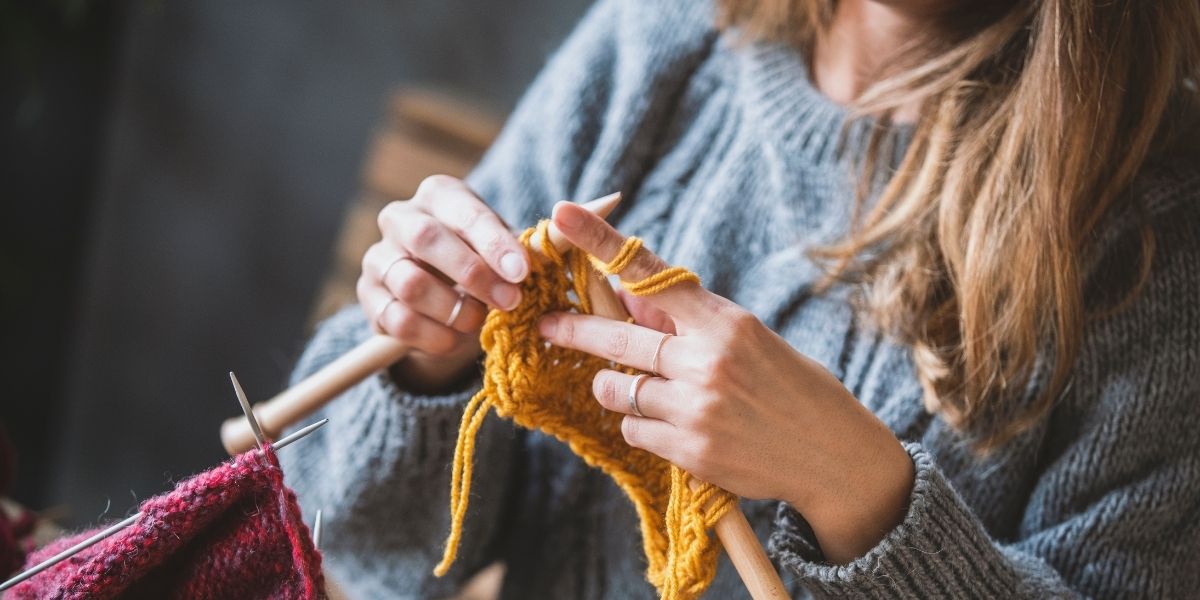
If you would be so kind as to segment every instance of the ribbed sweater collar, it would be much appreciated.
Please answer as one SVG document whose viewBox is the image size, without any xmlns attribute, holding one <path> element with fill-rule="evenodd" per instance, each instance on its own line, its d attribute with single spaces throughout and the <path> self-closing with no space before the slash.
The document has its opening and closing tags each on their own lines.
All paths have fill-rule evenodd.
<svg viewBox="0 0 1200 600">
<path fill-rule="evenodd" d="M 823 94 L 813 85 L 804 56 L 793 47 L 774 43 L 751 43 L 734 48 L 739 64 L 738 87 L 750 120 L 760 125 L 763 141 L 777 147 L 781 154 L 818 165 L 838 162 L 853 154 L 852 150 L 864 148 L 876 121 L 868 118 L 855 119 L 848 127 L 844 127 L 851 118 L 850 111 Z M 894 125 L 887 134 L 894 143 L 894 160 L 898 161 L 911 139 L 912 126 Z M 723 42 L 738 45 L 728 35 Z"/>
</svg>

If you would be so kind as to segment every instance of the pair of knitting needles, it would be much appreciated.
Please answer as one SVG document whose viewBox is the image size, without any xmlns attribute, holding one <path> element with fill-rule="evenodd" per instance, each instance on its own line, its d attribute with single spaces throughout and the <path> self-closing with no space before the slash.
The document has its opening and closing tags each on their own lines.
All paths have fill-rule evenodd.
<svg viewBox="0 0 1200 600">
<path fill-rule="evenodd" d="M 144 515 L 138 512 L 51 557 L 35 566 L 0 584 L 0 593 L 42 572 L 92 546 L 135 522 Z M 264 450 L 267 443 L 241 386 L 234 373 L 229 373 L 237 396 L 256 439 L 259 450 Z M 307 436 L 328 423 L 328 419 L 322 419 L 294 432 L 270 444 L 273 450 L 279 450 Z M 322 511 L 318 510 L 315 515 L 312 539 L 315 547 L 319 548 L 322 525 Z"/>
</svg>

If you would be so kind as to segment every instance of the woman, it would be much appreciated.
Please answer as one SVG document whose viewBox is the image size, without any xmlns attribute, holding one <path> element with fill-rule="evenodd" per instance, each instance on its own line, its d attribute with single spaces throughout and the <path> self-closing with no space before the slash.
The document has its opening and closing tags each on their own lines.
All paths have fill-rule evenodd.
<svg viewBox="0 0 1200 600">
<path fill-rule="evenodd" d="M 622 235 L 561 198 L 586 199 L 619 189 L 628 197 L 611 221 L 648 242 L 629 274 L 634 280 L 668 262 L 698 271 L 707 289 L 686 285 L 629 303 L 634 325 L 563 314 L 546 316 L 539 328 L 547 340 L 648 370 L 661 341 L 660 373 L 639 388 L 637 417 L 626 401 L 627 375 L 601 371 L 593 385 L 599 406 L 624 414 L 625 439 L 747 499 L 742 506 L 795 594 L 901 597 L 1185 596 L 1200 586 L 1200 416 L 1200 163 L 1197 159 L 1200 8 L 1194 0 L 1043 0 L 964 3 L 930 0 L 723 0 L 717 4 L 601 0 L 529 91 L 498 142 L 468 181 L 431 177 L 410 201 L 393 203 L 379 215 L 384 240 L 365 255 L 357 308 L 323 325 L 296 370 L 303 377 L 381 328 L 417 349 L 410 357 L 333 402 L 321 438 L 282 458 L 305 505 L 327 509 L 329 566 L 338 580 L 359 597 L 444 596 L 483 565 L 507 563 L 506 596 L 527 598 L 650 598 L 633 510 L 614 485 L 552 440 L 492 420 L 479 437 L 472 509 L 458 562 L 448 578 L 432 578 L 447 527 L 447 473 L 462 405 L 477 388 L 478 330 L 487 309 L 515 306 L 529 261 L 505 223 L 524 228 L 548 213 L 576 245 L 608 260 Z M 745 595 L 735 574 L 723 564 L 709 594 L 716 599 Z"/>
</svg>

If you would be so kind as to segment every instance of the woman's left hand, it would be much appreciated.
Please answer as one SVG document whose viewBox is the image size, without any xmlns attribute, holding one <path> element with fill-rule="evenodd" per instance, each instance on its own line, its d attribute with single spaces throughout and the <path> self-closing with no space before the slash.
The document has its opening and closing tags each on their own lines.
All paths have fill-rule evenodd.
<svg viewBox="0 0 1200 600">
<path fill-rule="evenodd" d="M 907 452 L 888 428 L 850 394 L 830 372 L 797 351 L 747 311 L 689 281 L 648 297 L 621 294 L 636 323 L 631 324 L 588 315 L 559 313 L 543 317 L 539 331 L 551 342 L 658 375 L 644 380 L 636 391 L 636 406 L 644 416 L 635 416 L 629 393 L 635 377 L 611 370 L 600 371 L 594 379 L 593 393 L 605 409 L 625 414 L 621 428 L 626 442 L 656 454 L 700 478 L 744 497 L 786 500 L 809 521 L 828 561 L 844 564 L 865 553 L 901 520 L 913 482 L 913 465 Z M 602 260 L 612 260 L 625 239 L 603 220 L 573 204 L 561 203 L 555 208 L 554 223 L 572 243 Z M 636 282 L 667 267 L 663 261 L 644 248 L 621 277 Z"/>
</svg>

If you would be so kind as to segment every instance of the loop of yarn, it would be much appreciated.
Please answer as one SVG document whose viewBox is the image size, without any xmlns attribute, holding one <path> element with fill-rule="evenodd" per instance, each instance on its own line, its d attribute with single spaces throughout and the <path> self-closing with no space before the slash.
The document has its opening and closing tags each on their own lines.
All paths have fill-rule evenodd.
<svg viewBox="0 0 1200 600">
<path fill-rule="evenodd" d="M 592 312 L 587 287 L 589 269 L 594 265 L 607 275 L 617 274 L 629 265 L 642 247 L 641 239 L 629 237 L 616 257 L 605 264 L 576 249 L 560 254 L 548 241 L 547 220 L 521 234 L 521 242 L 529 249 L 535 232 L 540 232 L 541 254 L 532 251 L 532 272 L 522 285 L 522 303 L 512 311 L 490 311 L 480 337 L 486 356 L 482 390 L 472 398 L 464 410 L 454 457 L 450 498 L 451 528 L 441 561 L 433 573 L 444 576 L 456 558 L 467 510 L 474 465 L 475 439 L 489 409 L 525 428 L 541 430 L 566 444 L 586 462 L 609 475 L 630 499 L 638 515 L 649 580 L 666 600 L 700 597 L 715 575 L 720 544 L 708 534 L 717 520 L 736 505 L 736 496 L 715 486 L 694 480 L 689 474 L 656 455 L 627 445 L 619 431 L 623 415 L 601 409 L 591 396 L 591 381 L 600 369 L 616 368 L 630 374 L 636 371 L 578 351 L 545 344 L 535 325 L 542 315 L 556 311 Z M 638 282 L 624 284 L 631 293 L 642 295 L 656 293 L 685 281 L 700 282 L 695 274 L 680 267 L 672 267 Z"/>
</svg>

